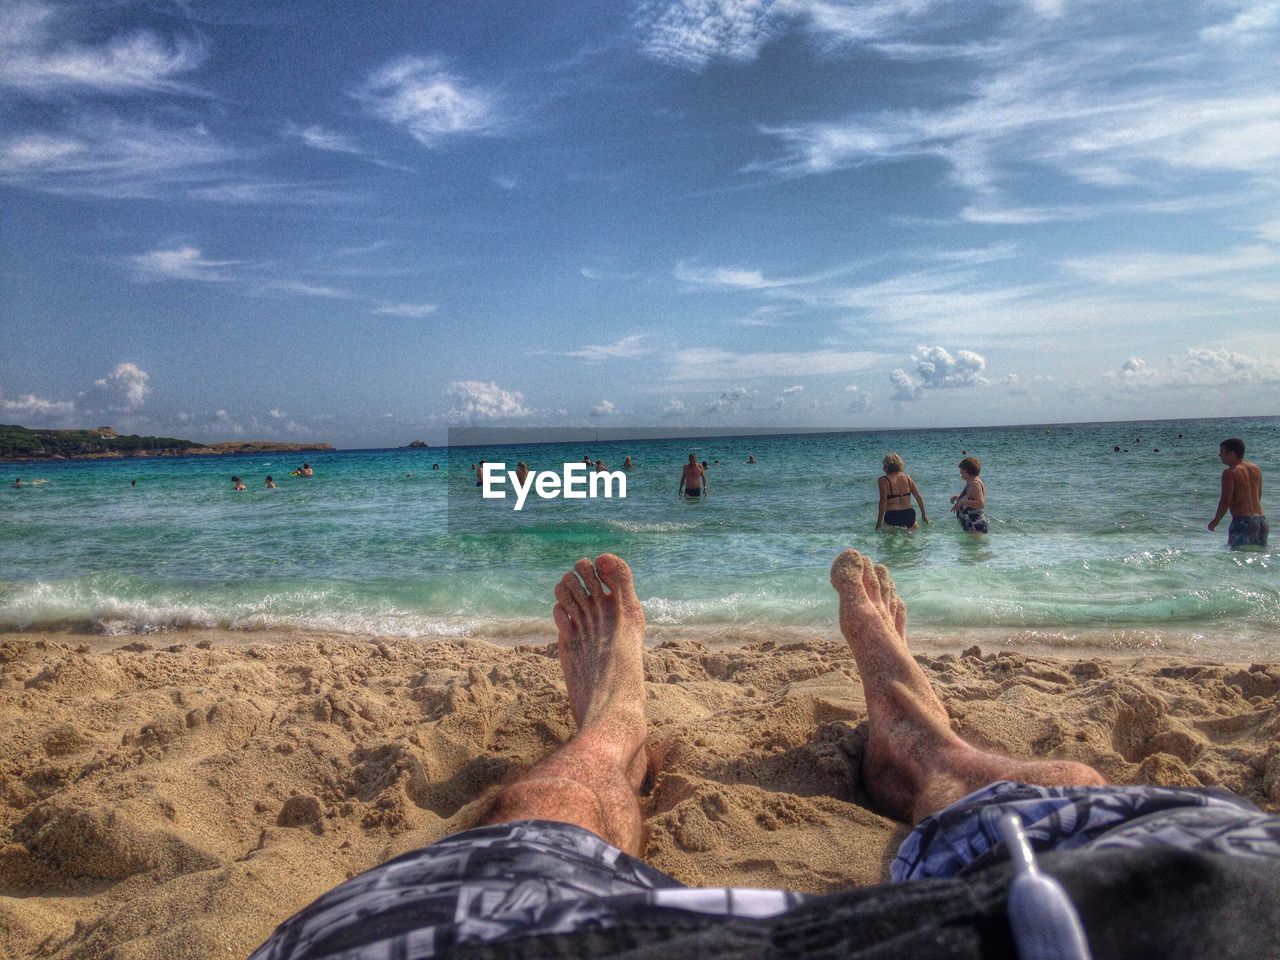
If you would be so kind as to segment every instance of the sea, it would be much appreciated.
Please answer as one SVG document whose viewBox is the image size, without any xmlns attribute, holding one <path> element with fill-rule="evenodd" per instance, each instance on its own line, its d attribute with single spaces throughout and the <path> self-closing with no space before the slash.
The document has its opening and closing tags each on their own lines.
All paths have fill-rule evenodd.
<svg viewBox="0 0 1280 960">
<path fill-rule="evenodd" d="M 641 440 L 579 439 L 569 443 L 7 464 L 0 496 L 0 631 L 46 630 L 121 636 L 214 628 L 245 633 L 293 631 L 413 638 L 476 637 L 507 644 L 551 636 L 552 586 L 576 559 L 609 550 L 630 561 L 653 639 L 692 637 L 711 644 L 838 635 L 827 570 L 839 551 L 854 546 L 889 568 L 907 604 L 912 641 L 932 650 L 1008 649 L 1079 656 L 1171 655 L 1222 661 L 1280 660 L 1280 573 L 1275 552 L 1231 552 L 1225 546 L 1227 522 L 1208 532 L 1220 490 L 1219 441 L 1241 435 L 1266 476 L 1280 467 L 1280 417 Z M 626 498 L 529 499 L 519 512 L 511 499 L 483 499 L 471 467 L 482 460 L 557 472 L 586 455 L 616 469 L 631 455 Z M 898 451 L 925 498 L 930 524 L 913 533 L 874 529 L 882 457 Z M 963 487 L 957 465 L 966 453 L 982 459 L 991 534 L 966 535 L 949 511 L 949 498 Z M 684 502 L 675 493 L 688 453 L 708 462 L 708 497 Z M 290 476 L 305 458 L 316 475 Z M 231 475 L 243 477 L 249 489 L 233 491 Z"/>
</svg>

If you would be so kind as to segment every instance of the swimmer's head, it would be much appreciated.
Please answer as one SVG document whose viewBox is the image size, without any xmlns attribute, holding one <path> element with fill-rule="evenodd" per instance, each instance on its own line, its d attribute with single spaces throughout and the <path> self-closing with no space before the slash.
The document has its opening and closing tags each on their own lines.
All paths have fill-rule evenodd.
<svg viewBox="0 0 1280 960">
<path fill-rule="evenodd" d="M 886 474 L 893 474 L 901 472 L 906 468 L 902 457 L 897 453 L 889 453 L 883 459 L 883 469 Z"/>
<path fill-rule="evenodd" d="M 979 459 L 973 456 L 966 456 L 959 464 L 959 469 L 969 476 L 974 477 L 980 475 L 981 465 Z"/>
<path fill-rule="evenodd" d="M 692 464 L 697 464 L 697 459 L 696 454 L 690 453 L 688 458 L 688 462 Z"/>
</svg>

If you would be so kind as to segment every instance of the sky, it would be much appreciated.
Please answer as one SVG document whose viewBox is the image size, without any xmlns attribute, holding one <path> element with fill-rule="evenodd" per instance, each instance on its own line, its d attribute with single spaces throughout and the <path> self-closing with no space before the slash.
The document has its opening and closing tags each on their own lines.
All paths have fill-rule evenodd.
<svg viewBox="0 0 1280 960">
<path fill-rule="evenodd" d="M 0 424 L 114 429 L 206 440 L 324 440 L 343 448 L 442 442 L 453 425 L 887 428 L 1280 414 L 1280 0 L 1163 0 L 1152 5 L 1076 0 L 653 0 L 567 3 L 166 0 L 61 3 L 10 0 L 0 7 Z"/>
</svg>

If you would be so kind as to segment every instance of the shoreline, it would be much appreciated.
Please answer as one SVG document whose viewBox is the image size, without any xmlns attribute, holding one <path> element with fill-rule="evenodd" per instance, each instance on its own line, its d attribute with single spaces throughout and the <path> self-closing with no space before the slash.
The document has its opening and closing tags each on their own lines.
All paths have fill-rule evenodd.
<svg viewBox="0 0 1280 960">
<path fill-rule="evenodd" d="M 1168 627 L 1077 628 L 938 627 L 913 625 L 908 628 L 913 652 L 934 656 L 957 655 L 977 646 L 983 654 L 1001 652 L 1061 659 L 1101 659 L 1120 662 L 1150 658 L 1219 664 L 1244 664 L 1275 661 L 1274 630 L 1265 624 L 1231 625 L 1227 628 L 1174 630 Z M 167 625 L 140 629 L 133 623 L 114 629 L 109 621 L 0 626 L 0 640 L 45 641 L 87 646 L 95 653 L 143 645 L 153 650 L 210 643 L 233 647 L 271 646 L 315 640 L 364 643 L 400 642 L 426 644 L 451 641 L 480 643 L 504 649 L 543 645 L 555 641 L 555 630 L 549 618 L 478 619 L 470 618 L 441 618 L 431 631 L 352 630 L 283 623 L 249 626 Z M 791 644 L 841 642 L 835 624 L 758 623 L 736 624 L 670 624 L 648 622 L 646 646 L 651 649 L 667 642 L 696 642 L 713 649 L 743 649 L 759 643 Z"/>
<path fill-rule="evenodd" d="M 552 645 L 501 645 L 466 638 L 429 640 L 204 631 L 194 643 L 167 637 L 0 635 L 0 954 L 19 956 L 52 943 L 51 958 L 105 954 L 180 959 L 249 953 L 281 920 L 344 878 L 478 822 L 499 785 L 570 737 L 574 729 Z M 818 893 L 879 882 L 906 828 L 871 809 L 858 780 L 867 711 L 855 665 L 843 640 L 777 638 L 734 647 L 667 638 L 645 651 L 651 773 L 642 804 L 649 862 L 686 883 L 785 887 Z M 1165 656 L 1064 658 L 994 651 L 916 655 L 965 739 L 1018 756 L 1053 756 L 1090 763 L 1115 782 L 1221 786 L 1280 813 L 1280 664 L 1219 664 Z"/>
</svg>

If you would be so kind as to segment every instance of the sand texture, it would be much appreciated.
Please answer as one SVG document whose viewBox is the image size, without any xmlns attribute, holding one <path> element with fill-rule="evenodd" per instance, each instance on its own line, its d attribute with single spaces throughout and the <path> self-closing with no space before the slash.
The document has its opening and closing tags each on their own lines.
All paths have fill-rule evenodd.
<svg viewBox="0 0 1280 960">
<path fill-rule="evenodd" d="M 183 633 L 116 646 L 61 636 L 11 635 L 0 641 L 0 957 L 175 959 L 246 956 L 279 922 L 333 885 L 397 854 L 474 824 L 502 783 L 572 735 L 573 727 L 552 646 L 505 648 L 475 641 L 412 641 L 369 638 Z M 649 861 L 687 883 L 777 886 L 820 892 L 880 881 L 905 827 L 870 810 L 857 780 L 866 710 L 855 667 L 844 643 L 834 640 L 713 649 L 692 641 L 668 641 L 646 653 L 652 765 L 644 799 Z M 1280 811 L 1280 665 L 1225 665 L 1168 659 L 1078 660 L 972 653 L 918 658 L 944 698 L 956 729 L 974 743 L 1024 756 L 1071 758 L 1092 764 L 1116 782 L 1224 786 L 1271 811 Z"/>
</svg>

